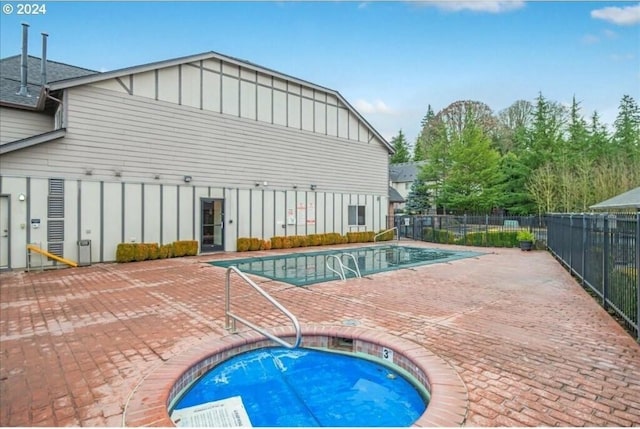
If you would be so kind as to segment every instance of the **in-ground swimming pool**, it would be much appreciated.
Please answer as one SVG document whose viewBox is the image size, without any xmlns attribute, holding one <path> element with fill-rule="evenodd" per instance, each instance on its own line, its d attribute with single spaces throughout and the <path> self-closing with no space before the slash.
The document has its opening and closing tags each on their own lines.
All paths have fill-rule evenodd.
<svg viewBox="0 0 640 429">
<path fill-rule="evenodd" d="M 313 349 L 272 347 L 258 349 L 238 355 L 211 369 L 186 390 L 171 409 L 171 418 L 177 426 L 219 425 L 234 426 L 241 425 L 281 427 L 374 426 L 409 426 L 421 416 L 427 407 L 428 393 L 417 384 L 410 383 L 402 373 L 380 362 L 347 354 Z"/>
<path fill-rule="evenodd" d="M 222 267 L 237 266 L 241 271 L 292 284 L 297 286 L 301 286 L 339 279 L 340 277 L 327 266 L 327 260 L 330 266 L 336 269 L 335 260 L 329 256 L 335 255 L 340 258 L 346 267 L 355 269 L 354 258 L 360 271 L 363 276 L 380 272 L 405 268 L 478 256 L 483 253 L 468 251 L 455 251 L 430 248 L 393 245 L 383 245 L 323 251 L 299 253 L 261 257 L 208 262 L 212 265 Z M 353 276 L 351 271 L 346 270 L 344 274 Z M 352 254 L 354 259 L 345 255 Z"/>
</svg>

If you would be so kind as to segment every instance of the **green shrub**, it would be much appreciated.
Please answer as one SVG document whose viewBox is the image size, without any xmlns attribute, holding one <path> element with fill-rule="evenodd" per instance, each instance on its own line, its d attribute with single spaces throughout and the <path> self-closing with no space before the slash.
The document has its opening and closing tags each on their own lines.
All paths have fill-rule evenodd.
<svg viewBox="0 0 640 429">
<path fill-rule="evenodd" d="M 116 256 L 116 262 L 121 263 L 127 262 L 131 262 L 135 260 L 135 243 L 121 243 L 117 245 Z"/>
<path fill-rule="evenodd" d="M 487 233 L 487 245 L 493 247 L 518 247 L 517 232 L 513 231 L 493 231 Z"/>
<path fill-rule="evenodd" d="M 383 233 L 383 231 L 378 232 L 378 234 L 381 234 L 375 239 L 378 241 L 386 241 L 393 240 L 395 237 L 395 231 L 393 230 L 389 230 Z"/>
<path fill-rule="evenodd" d="M 271 237 L 270 241 L 271 245 L 271 249 L 279 249 L 283 248 L 283 238 L 285 237 L 279 236 L 273 236 L 275 237 Z"/>
<path fill-rule="evenodd" d="M 309 246 L 319 246 L 323 244 L 323 234 L 312 234 L 307 236 L 307 241 Z"/>
<path fill-rule="evenodd" d="M 367 231 L 363 232 L 348 232 L 346 233 L 348 243 L 354 243 L 373 242 L 375 234 L 373 231 Z"/>
<path fill-rule="evenodd" d="M 322 245 L 329 245 L 340 244 L 344 242 L 345 237 L 338 233 L 333 232 L 331 233 L 325 233 L 323 236 L 322 241 Z"/>
<path fill-rule="evenodd" d="M 236 247 L 238 252 L 248 251 L 250 247 L 250 242 L 251 244 L 250 238 L 238 238 Z"/>
<path fill-rule="evenodd" d="M 176 257 L 189 256 L 193 256 L 197 255 L 198 251 L 198 241 L 194 240 L 183 240 L 179 241 L 173 241 L 173 255 Z"/>
<path fill-rule="evenodd" d="M 249 248 L 248 250 L 252 251 L 256 251 L 260 250 L 262 244 L 262 240 L 258 238 L 250 238 L 249 241 L 250 241 Z"/>
<path fill-rule="evenodd" d="M 149 255 L 148 246 L 144 243 L 133 243 L 134 247 L 134 261 L 138 261 L 136 262 L 147 260 Z"/>
<path fill-rule="evenodd" d="M 165 244 L 160 246 L 159 253 L 159 258 L 164 259 L 169 258 L 173 258 L 174 254 L 173 244 L 169 243 L 170 244 Z"/>
<path fill-rule="evenodd" d="M 451 231 L 439 229 L 429 228 L 424 228 L 423 233 L 423 237 L 425 241 L 446 244 L 455 244 L 456 240 L 455 235 Z"/>
<path fill-rule="evenodd" d="M 525 241 L 530 241 L 534 242 L 535 241 L 535 237 L 534 233 L 530 231 L 525 229 L 522 229 L 518 231 L 516 237 L 518 242 Z"/>
<path fill-rule="evenodd" d="M 146 244 L 148 251 L 148 259 L 150 260 L 154 260 L 159 258 L 160 248 L 158 243 L 148 243 Z"/>
</svg>

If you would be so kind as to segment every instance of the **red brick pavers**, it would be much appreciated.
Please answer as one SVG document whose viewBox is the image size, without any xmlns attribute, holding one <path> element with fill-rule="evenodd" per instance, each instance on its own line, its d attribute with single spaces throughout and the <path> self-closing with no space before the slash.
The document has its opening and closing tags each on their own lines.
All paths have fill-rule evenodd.
<svg viewBox="0 0 640 429">
<path fill-rule="evenodd" d="M 465 425 L 475 426 L 640 426 L 640 346 L 593 300 L 547 252 L 522 252 L 516 249 L 476 249 L 487 253 L 480 257 L 379 274 L 358 280 L 328 282 L 301 288 L 253 277 L 261 286 L 292 311 L 303 324 L 333 326 L 356 323 L 360 328 L 373 329 L 418 343 L 454 367 L 466 386 L 470 402 Z M 14 272 L 0 274 L 0 425 L 5 426 L 122 426 L 123 411 L 138 384 L 169 360 L 188 352 L 209 338 L 228 335 L 224 328 L 224 270 L 204 263 L 215 258 L 265 255 L 263 251 L 123 264 L 100 264 L 89 267 L 32 273 Z M 286 326 L 287 320 L 234 279 L 234 308 L 263 326 Z"/>
</svg>

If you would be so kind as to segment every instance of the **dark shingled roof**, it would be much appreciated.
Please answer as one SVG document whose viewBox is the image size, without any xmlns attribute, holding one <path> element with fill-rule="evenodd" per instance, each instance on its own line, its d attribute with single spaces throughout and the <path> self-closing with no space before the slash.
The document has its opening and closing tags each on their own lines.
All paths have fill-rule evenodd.
<svg viewBox="0 0 640 429">
<path fill-rule="evenodd" d="M 27 61 L 27 86 L 30 97 L 18 95 L 21 83 L 21 55 L 18 55 L 0 59 L 0 104 L 11 105 L 28 108 L 36 108 L 38 105 L 42 85 L 41 80 L 41 59 L 33 56 L 28 56 Z M 57 62 L 47 60 L 46 75 L 47 73 L 47 83 L 90 75 L 97 74 L 98 72 Z"/>
<path fill-rule="evenodd" d="M 395 188 L 389 187 L 389 202 L 392 203 L 401 203 L 405 202 L 405 200 L 399 193 Z"/>
<path fill-rule="evenodd" d="M 417 162 L 413 162 L 394 164 L 389 165 L 389 175 L 392 182 L 414 182 L 421 168 L 425 163 L 424 161 L 419 161 Z"/>
<path fill-rule="evenodd" d="M 589 207 L 592 209 L 599 210 L 633 209 L 640 210 L 640 187 L 637 187 L 628 191 L 596 204 Z"/>
</svg>

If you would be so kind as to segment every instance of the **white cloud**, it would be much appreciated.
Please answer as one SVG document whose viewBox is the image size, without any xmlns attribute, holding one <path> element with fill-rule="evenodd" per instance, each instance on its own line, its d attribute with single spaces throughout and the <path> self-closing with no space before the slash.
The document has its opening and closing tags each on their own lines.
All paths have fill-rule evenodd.
<svg viewBox="0 0 640 429">
<path fill-rule="evenodd" d="M 598 43 L 600 40 L 600 38 L 598 36 L 590 34 L 586 34 L 588 35 L 583 36 L 582 41 L 584 44 L 591 45 Z"/>
<path fill-rule="evenodd" d="M 468 10 L 477 12 L 500 13 L 515 10 L 524 7 L 525 2 L 521 0 L 501 0 L 479 1 L 467 1 L 445 0 L 443 1 L 437 1 L 421 3 L 427 6 L 433 6 L 443 10 L 451 11 L 455 12 L 459 11 Z"/>
<path fill-rule="evenodd" d="M 630 61 L 634 59 L 635 59 L 635 55 L 631 53 L 626 53 L 628 54 L 611 54 L 610 57 L 613 61 L 617 62 Z"/>
<path fill-rule="evenodd" d="M 355 107 L 359 112 L 368 114 L 375 113 L 381 113 L 388 114 L 393 113 L 391 108 L 388 107 L 384 102 L 380 100 L 376 100 L 372 103 L 362 99 L 358 99 L 355 103 Z"/>
<path fill-rule="evenodd" d="M 640 23 L 640 3 L 634 6 L 616 7 L 606 7 L 601 9 L 591 10 L 591 18 L 601 19 L 617 25 L 632 25 Z"/>
</svg>

